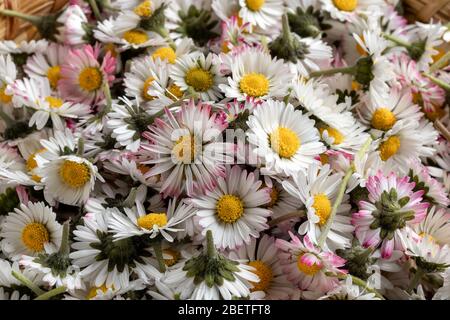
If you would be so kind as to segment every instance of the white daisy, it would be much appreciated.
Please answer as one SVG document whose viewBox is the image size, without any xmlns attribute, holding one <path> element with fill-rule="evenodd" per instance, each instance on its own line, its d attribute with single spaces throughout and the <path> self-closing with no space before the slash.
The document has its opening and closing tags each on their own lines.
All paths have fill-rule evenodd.
<svg viewBox="0 0 450 320">
<path fill-rule="evenodd" d="M 307 169 L 308 165 L 316 161 L 314 157 L 325 151 L 325 148 L 319 140 L 319 132 L 314 126 L 314 121 L 303 115 L 301 111 L 295 110 L 292 105 L 272 100 L 268 100 L 258 107 L 250 117 L 247 123 L 250 130 L 247 134 L 254 153 L 260 158 L 268 169 L 272 169 L 278 173 L 288 174 Z"/>
<path fill-rule="evenodd" d="M 46 247 L 51 248 L 56 248 L 60 245 L 62 228 L 60 224 L 56 222 L 56 215 L 51 208 L 40 202 L 33 203 L 29 202 L 26 204 L 22 204 L 7 216 L 4 220 L 0 235 L 3 239 L 1 245 L 3 252 L 12 258 L 17 259 L 24 254 L 34 256 L 43 251 Z"/>
<path fill-rule="evenodd" d="M 266 221 L 272 212 L 262 206 L 270 202 L 270 189 L 266 188 L 260 189 L 262 182 L 257 180 L 254 173 L 249 173 L 238 166 L 234 166 L 231 168 L 227 166 L 226 179 L 222 177 L 218 178 L 218 186 L 211 191 L 207 191 L 205 195 L 192 198 L 190 200 L 197 209 L 197 216 L 200 217 L 199 224 L 203 229 L 202 234 L 205 235 L 208 230 L 212 230 L 214 237 L 214 243 L 221 248 L 228 248 L 233 249 L 242 245 L 250 243 L 251 238 L 255 238 L 259 237 L 259 232 L 268 228 Z"/>
<path fill-rule="evenodd" d="M 16 80 L 17 74 L 16 66 L 12 59 L 11 55 L 7 54 L 8 55 L 0 55 L 0 70 L 3 70 L 0 76 L 0 103 L 5 107 L 11 106 L 11 104 L 13 97 L 11 94 L 6 93 L 7 86 L 12 84 Z"/>
<path fill-rule="evenodd" d="M 342 281 L 338 287 L 330 291 L 324 296 L 318 299 L 321 300 L 380 300 L 380 298 L 375 295 L 375 293 L 365 291 L 367 290 L 363 289 L 358 285 L 353 284 L 352 278 L 351 276 L 347 276 L 344 281 Z"/>
<path fill-rule="evenodd" d="M 376 13 L 380 10 L 379 7 L 386 6 L 385 2 L 382 0 L 320 0 L 322 5 L 322 9 L 330 13 L 332 18 L 337 19 L 341 21 L 351 21 L 353 17 L 361 14 L 365 14 L 367 16 L 371 16 L 372 12 Z"/>
<path fill-rule="evenodd" d="M 283 0 L 239 0 L 239 7 L 240 5 L 239 16 L 244 20 L 242 21 L 248 22 L 265 30 L 272 26 L 276 25 L 280 20 L 281 16 L 283 13 Z"/>
<path fill-rule="evenodd" d="M 422 237 L 427 237 L 431 239 L 435 242 L 440 245 L 450 245 L 450 212 L 445 208 L 440 208 L 440 209 L 435 206 L 433 206 L 428 212 L 424 220 L 419 223 L 412 226 L 412 227 L 417 234 Z"/>
<path fill-rule="evenodd" d="M 23 54 L 31 55 L 37 53 L 42 53 L 46 51 L 48 46 L 48 41 L 45 39 L 36 40 L 26 41 L 17 42 L 13 40 L 5 40 L 0 42 L 0 55 L 15 54 L 20 54 L 25 53 Z"/>
<path fill-rule="evenodd" d="M 90 31 L 87 31 L 91 28 L 89 25 L 88 19 L 82 8 L 78 5 L 71 5 L 58 17 L 57 21 L 60 25 L 58 28 L 58 33 L 56 37 L 58 41 L 65 44 L 74 46 L 89 43 L 91 39 Z"/>
</svg>

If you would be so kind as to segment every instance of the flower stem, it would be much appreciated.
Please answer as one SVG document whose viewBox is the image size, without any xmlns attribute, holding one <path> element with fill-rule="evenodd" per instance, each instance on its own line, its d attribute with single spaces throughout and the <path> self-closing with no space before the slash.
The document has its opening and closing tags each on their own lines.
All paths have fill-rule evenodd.
<svg viewBox="0 0 450 320">
<path fill-rule="evenodd" d="M 59 253 L 63 255 L 68 255 L 70 251 L 70 245 L 69 240 L 70 232 L 70 219 L 63 224 L 62 237 Z"/>
<path fill-rule="evenodd" d="M 333 75 L 337 73 L 349 74 L 353 74 L 355 72 L 356 68 L 356 66 L 352 66 L 350 67 L 346 67 L 336 68 L 311 72 L 310 75 L 311 78 L 315 77 L 324 76 L 328 76 Z"/>
<path fill-rule="evenodd" d="M 41 289 L 29 279 L 22 274 L 15 271 L 12 271 L 12 275 L 24 285 L 34 292 L 37 296 L 44 294 L 45 292 L 45 291 Z"/>
<path fill-rule="evenodd" d="M 450 142 L 450 132 L 442 123 L 439 119 L 437 119 L 434 121 L 434 125 L 438 130 L 446 139 L 446 140 Z"/>
<path fill-rule="evenodd" d="M 63 293 L 66 292 L 66 288 L 65 286 L 61 286 L 51 290 L 40 295 L 36 298 L 33 300 L 48 300 L 53 297 Z"/>
<path fill-rule="evenodd" d="M 300 218 L 305 216 L 305 212 L 302 210 L 296 210 L 298 211 L 291 212 L 284 215 L 278 218 L 272 220 L 268 222 L 269 227 L 273 227 L 282 222 L 293 218 Z"/>
<path fill-rule="evenodd" d="M 368 285 L 365 281 L 355 276 L 351 275 L 340 274 L 338 277 L 340 279 L 345 280 L 347 276 L 350 276 L 352 279 L 352 283 L 359 286 L 360 287 L 367 291 L 375 294 L 379 299 L 384 300 L 386 300 L 385 299 L 382 294 L 380 294 L 377 290 L 370 287 Z"/>
<path fill-rule="evenodd" d="M 384 38 L 393 42 L 400 46 L 407 48 L 410 48 L 411 46 L 411 44 L 403 40 L 389 34 L 383 34 Z"/>
<path fill-rule="evenodd" d="M 161 37 L 165 38 L 171 48 L 175 50 L 176 48 L 176 46 L 174 42 L 171 38 L 168 30 L 164 27 L 159 27 L 161 28 L 157 28 L 156 32 L 160 35 L 161 35 Z"/>
<path fill-rule="evenodd" d="M 282 17 L 282 38 L 288 43 L 289 47 L 293 48 L 292 47 L 293 41 L 288 20 L 288 18 L 287 14 L 284 14 Z"/>
<path fill-rule="evenodd" d="M 0 108 L 0 118 L 5 122 L 8 127 L 10 127 L 14 125 L 15 121 L 9 116 Z"/>
<path fill-rule="evenodd" d="M 34 25 L 38 24 L 41 22 L 42 18 L 40 17 L 26 14 L 12 10 L 4 9 L 0 9 L 0 15 L 17 18 L 24 20 L 33 24 Z"/>
<path fill-rule="evenodd" d="M 215 258 L 217 254 L 216 248 L 214 244 L 213 235 L 211 230 L 208 230 L 206 234 L 207 250 L 207 254 L 210 259 L 213 258 Z"/>
<path fill-rule="evenodd" d="M 166 268 L 164 260 L 163 255 L 162 249 L 161 242 L 156 242 L 158 243 L 153 244 L 153 248 L 155 253 L 156 258 L 158 262 L 160 270 L 162 273 L 166 271 Z"/>
<path fill-rule="evenodd" d="M 84 140 L 83 138 L 79 138 L 78 140 L 77 151 L 77 155 L 81 157 L 83 156 L 84 150 Z"/>
<path fill-rule="evenodd" d="M 432 73 L 440 69 L 445 66 L 450 59 L 450 51 L 449 51 L 434 63 L 430 66 L 429 72 Z"/>
<path fill-rule="evenodd" d="M 101 17 L 99 8 L 97 4 L 96 0 L 88 0 L 88 2 L 96 19 L 96 20 L 100 21 L 102 20 Z"/>
<path fill-rule="evenodd" d="M 103 89 L 106 101 L 106 108 L 107 112 L 106 113 L 110 111 L 112 107 L 112 100 L 111 93 L 110 89 L 109 84 L 110 83 L 106 82 Z"/>
<path fill-rule="evenodd" d="M 125 200 L 123 201 L 122 206 L 125 207 L 131 208 L 134 206 L 137 194 L 137 187 L 136 189 L 135 187 L 131 189 L 129 194 Z"/>
<path fill-rule="evenodd" d="M 428 73 L 423 73 L 423 75 L 427 77 L 433 82 L 447 91 L 450 92 L 450 84 L 446 83 L 443 81 L 435 77 Z"/>
<path fill-rule="evenodd" d="M 411 280 L 407 290 L 408 293 L 412 293 L 415 288 L 417 287 L 421 280 L 424 275 L 424 272 L 419 268 L 415 270 L 417 271 L 416 272 L 414 276 Z"/>
</svg>

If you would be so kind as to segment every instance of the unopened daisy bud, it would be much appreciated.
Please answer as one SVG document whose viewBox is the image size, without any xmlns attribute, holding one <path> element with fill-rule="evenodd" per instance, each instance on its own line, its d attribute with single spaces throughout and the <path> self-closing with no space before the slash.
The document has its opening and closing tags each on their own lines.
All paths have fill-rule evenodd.
<svg viewBox="0 0 450 320">
<path fill-rule="evenodd" d="M 19 199 L 15 190 L 11 188 L 7 188 L 4 192 L 4 193 L 0 194 L 0 216 L 3 216 L 14 210 L 14 208 L 18 207 L 19 203 Z"/>
<path fill-rule="evenodd" d="M 289 24 L 292 31 L 301 37 L 312 37 L 314 38 L 320 36 L 324 30 L 328 29 L 332 26 L 323 23 L 324 18 L 320 10 L 315 11 L 313 5 L 304 10 L 301 7 L 297 7 L 295 13 L 289 12 L 288 14 Z"/>
<path fill-rule="evenodd" d="M 366 280 L 370 277 L 371 273 L 369 271 L 369 267 L 376 261 L 372 256 L 373 249 L 366 249 L 362 247 L 358 244 L 353 244 L 352 248 L 344 249 L 339 249 L 335 251 L 338 255 L 346 260 L 344 268 L 349 271 L 349 273 L 361 279 Z"/>
<path fill-rule="evenodd" d="M 355 79 L 356 81 L 364 86 L 369 86 L 371 81 L 375 78 L 372 72 L 373 61 L 371 57 L 363 57 L 358 60 L 356 64 L 355 73 Z"/>
<path fill-rule="evenodd" d="M 148 16 L 141 13 L 139 13 L 143 11 L 138 11 L 138 8 L 135 9 L 135 13 L 139 15 L 141 19 L 139 26 L 143 29 L 148 31 L 152 31 L 160 33 L 161 30 L 164 29 L 165 19 L 165 13 L 164 13 L 167 6 L 167 4 L 162 4 L 160 7 L 155 10 L 152 14 Z"/>
</svg>

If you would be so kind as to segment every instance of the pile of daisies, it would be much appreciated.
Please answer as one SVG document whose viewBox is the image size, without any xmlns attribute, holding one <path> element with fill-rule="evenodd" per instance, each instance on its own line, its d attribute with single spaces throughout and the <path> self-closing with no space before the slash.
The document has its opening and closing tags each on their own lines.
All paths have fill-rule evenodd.
<svg viewBox="0 0 450 320">
<path fill-rule="evenodd" d="M 36 25 L 43 39 L 26 42 L 0 41 L 0 299 L 377 299 L 450 299 L 450 141 L 449 126 L 450 26 L 439 23 L 408 23 L 402 15 L 402 2 L 387 0 L 72 0 L 61 12 L 40 18 L 2 9 L 0 15 L 18 17 Z"/>
</svg>

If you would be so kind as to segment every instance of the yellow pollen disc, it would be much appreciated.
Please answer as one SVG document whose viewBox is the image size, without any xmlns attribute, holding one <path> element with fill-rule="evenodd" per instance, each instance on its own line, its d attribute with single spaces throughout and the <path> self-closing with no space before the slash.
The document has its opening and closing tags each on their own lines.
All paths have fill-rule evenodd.
<svg viewBox="0 0 450 320">
<path fill-rule="evenodd" d="M 175 156 L 176 156 L 178 160 L 187 163 L 189 163 L 193 161 L 195 157 L 195 140 L 194 136 L 190 135 L 186 135 L 181 137 L 176 141 L 172 151 Z"/>
<path fill-rule="evenodd" d="M 148 230 L 152 230 L 154 226 L 163 227 L 167 224 L 167 217 L 166 213 L 151 213 L 144 216 L 138 218 L 137 223 L 139 226 L 143 228 Z"/>
<path fill-rule="evenodd" d="M 44 244 L 49 241 L 49 233 L 45 225 L 40 223 L 28 223 L 22 231 L 21 239 L 24 245 L 30 250 L 36 252 L 40 252 L 44 250 Z"/>
<path fill-rule="evenodd" d="M 420 92 L 415 92 L 413 93 L 412 94 L 412 100 L 414 104 L 416 104 L 421 105 L 423 101 L 422 96 Z"/>
<path fill-rule="evenodd" d="M 139 164 L 137 167 L 137 168 L 141 173 L 145 175 L 150 169 L 150 167 L 144 164 Z"/>
<path fill-rule="evenodd" d="M 0 86 L 0 101 L 6 104 L 6 103 L 10 103 L 12 101 L 12 97 L 14 96 L 6 94 L 5 91 L 7 86 L 6 82 L 1 88 Z"/>
<path fill-rule="evenodd" d="M 395 116 L 389 109 L 385 108 L 378 108 L 374 113 L 372 117 L 371 123 L 373 128 L 380 130 L 386 131 L 392 128 L 396 121 L 397 120 Z"/>
<path fill-rule="evenodd" d="M 328 164 L 329 162 L 329 158 L 328 154 L 324 153 L 323 153 L 321 154 L 320 155 L 320 160 L 323 165 Z"/>
<path fill-rule="evenodd" d="M 258 11 L 262 8 L 265 3 L 265 0 L 246 0 L 247 7 L 251 10 L 254 11 Z"/>
<path fill-rule="evenodd" d="M 318 265 L 315 263 L 311 265 L 311 266 L 307 264 L 302 260 L 303 254 L 299 256 L 297 260 L 297 266 L 299 270 L 300 271 L 305 274 L 310 276 L 314 276 L 317 273 L 322 269 L 322 266 Z"/>
<path fill-rule="evenodd" d="M 37 175 L 32 175 L 31 178 L 32 180 L 39 183 L 40 181 L 41 183 L 41 177 L 40 177 Z"/>
<path fill-rule="evenodd" d="M 167 60 L 170 64 L 174 64 L 177 57 L 175 52 L 172 48 L 168 47 L 161 47 L 154 51 L 153 55 L 152 53 L 152 58 L 154 59 L 159 58 L 162 60 Z"/>
<path fill-rule="evenodd" d="M 324 194 L 318 194 L 314 196 L 314 202 L 312 206 L 315 210 L 315 214 L 320 218 L 319 225 L 322 226 L 326 223 L 330 215 L 332 207 L 331 208 L 331 203 L 327 196 Z"/>
<path fill-rule="evenodd" d="M 251 271 L 259 277 L 260 281 L 258 282 L 252 282 L 250 283 L 254 286 L 251 290 L 252 292 L 259 291 L 264 291 L 268 289 L 270 285 L 273 278 L 273 272 L 271 268 L 266 264 L 259 260 L 255 260 L 257 261 L 251 261 L 247 264 L 255 269 L 255 271 Z"/>
<path fill-rule="evenodd" d="M 342 143 L 344 141 L 344 137 L 339 130 L 336 129 L 331 127 L 328 127 L 324 128 L 320 128 L 319 130 L 321 134 L 322 135 L 325 130 L 328 132 L 328 136 L 333 137 L 334 139 L 334 145 L 338 145 Z"/>
<path fill-rule="evenodd" d="M 219 218 L 222 222 L 229 223 L 233 223 L 241 218 L 241 217 L 244 212 L 243 204 L 241 200 L 237 197 L 233 195 L 227 195 L 229 194 L 221 196 L 216 205 L 216 210 Z"/>
<path fill-rule="evenodd" d="M 195 91 L 202 92 L 204 92 L 210 89 L 213 85 L 213 77 L 210 72 L 198 67 L 196 68 L 191 69 L 186 73 L 185 80 L 187 84 L 195 89 Z"/>
<path fill-rule="evenodd" d="M 117 53 L 116 47 L 114 43 L 107 43 L 104 45 L 104 49 L 107 53 L 108 51 L 112 57 L 117 57 L 118 55 L 118 51 Z"/>
<path fill-rule="evenodd" d="M 51 67 L 47 70 L 47 77 L 52 88 L 55 89 L 57 88 L 57 84 L 60 78 L 61 78 L 60 69 L 61 69 L 60 66 L 56 65 Z"/>
<path fill-rule="evenodd" d="M 431 109 L 423 110 L 425 114 L 426 117 L 430 120 L 434 122 L 435 120 L 443 118 L 445 115 L 445 110 L 444 110 L 442 105 L 437 105 L 433 104 L 433 108 Z"/>
<path fill-rule="evenodd" d="M 239 85 L 242 92 L 250 96 L 255 97 L 260 97 L 268 94 L 269 90 L 269 81 L 265 75 L 258 73 L 250 73 L 245 75 L 244 75 L 240 81 Z"/>
<path fill-rule="evenodd" d="M 26 162 L 26 166 L 28 171 L 31 171 L 37 167 L 37 163 L 35 159 L 35 156 L 39 153 L 41 153 L 45 151 L 45 149 L 43 148 L 31 154 L 28 158 Z"/>
<path fill-rule="evenodd" d="M 270 199 L 271 199 L 267 206 L 267 207 L 271 208 L 272 207 L 276 204 L 279 198 L 279 191 L 274 187 L 272 187 L 271 190 L 270 195 Z"/>
<path fill-rule="evenodd" d="M 295 155 L 298 150 L 300 146 L 300 140 L 296 133 L 290 129 L 284 127 L 280 127 L 269 135 L 270 145 L 273 150 L 278 153 L 281 158 L 290 158 Z"/>
<path fill-rule="evenodd" d="M 144 31 L 134 29 L 136 30 L 131 30 L 124 33 L 123 38 L 125 40 L 129 43 L 137 45 L 142 44 L 149 40 L 148 36 Z"/>
<path fill-rule="evenodd" d="M 133 11 L 139 16 L 142 17 L 150 17 L 152 14 L 153 13 L 151 7 L 151 1 L 148 0 L 143 2 L 136 7 L 135 7 Z"/>
<path fill-rule="evenodd" d="M 367 53 L 363 47 L 357 42 L 356 45 L 356 49 L 358 53 L 362 56 L 367 56 Z M 360 38 L 365 44 L 365 40 L 363 35 L 360 35 Z"/>
<path fill-rule="evenodd" d="M 90 170 L 88 166 L 84 163 L 79 163 L 74 161 L 68 160 L 64 160 L 64 161 L 59 170 L 59 174 L 61 179 L 63 183 L 72 188 L 79 188 L 84 186 L 90 179 Z"/>
<path fill-rule="evenodd" d="M 169 256 L 172 258 L 166 258 L 164 259 L 164 263 L 169 267 L 175 265 L 178 261 L 180 257 L 180 253 L 177 251 L 170 248 L 169 249 L 165 249 L 163 250 L 163 254 L 167 256 Z"/>
<path fill-rule="evenodd" d="M 446 54 L 446 50 L 443 49 L 445 48 L 436 48 L 434 49 L 438 51 L 438 53 L 436 55 L 432 56 L 433 62 L 431 64 L 435 63 L 436 62 Z M 448 61 L 447 61 L 444 66 L 441 67 L 444 67 L 448 65 Z"/>
<path fill-rule="evenodd" d="M 351 87 L 353 91 L 357 91 L 361 89 L 361 85 L 356 81 L 352 81 L 351 86 Z"/>
<path fill-rule="evenodd" d="M 149 94 L 148 91 L 151 85 L 154 80 L 154 78 L 153 77 L 148 77 L 144 83 L 142 90 L 142 94 L 141 92 L 143 99 L 150 101 L 154 99 L 154 97 Z"/>
<path fill-rule="evenodd" d="M 97 295 L 97 291 L 100 290 L 104 293 L 106 293 L 108 289 L 104 283 L 103 285 L 99 287 L 95 287 L 91 288 L 89 292 L 86 297 L 87 301 L 88 300 L 95 298 Z"/>
<path fill-rule="evenodd" d="M 437 243 L 436 239 L 434 237 L 427 233 L 423 232 L 422 232 L 418 235 L 422 238 L 429 238 L 427 239 L 433 242 Z"/>
<path fill-rule="evenodd" d="M 88 67 L 84 69 L 83 69 L 79 75 L 78 81 L 81 88 L 87 91 L 93 91 L 97 90 L 101 87 L 102 83 L 102 77 L 101 73 L 99 69 L 94 67 Z"/>
<path fill-rule="evenodd" d="M 49 96 L 48 95 L 45 99 L 49 104 L 51 108 L 57 109 L 61 107 L 63 105 L 63 101 L 60 99 L 55 97 Z"/>
<path fill-rule="evenodd" d="M 175 84 L 171 84 L 167 89 L 166 96 L 172 99 L 175 97 L 178 99 L 180 99 L 183 95 L 183 91 Z"/>
<path fill-rule="evenodd" d="M 230 47 L 229 49 L 228 44 L 231 42 L 227 41 L 223 41 L 221 45 L 221 50 L 223 53 L 227 53 L 230 52 Z"/>
<path fill-rule="evenodd" d="M 387 140 L 381 143 L 379 148 L 380 154 L 381 159 L 384 161 L 388 160 L 391 157 L 397 153 L 401 145 L 400 140 L 397 136 L 390 136 Z"/>
<path fill-rule="evenodd" d="M 355 10 L 358 4 L 358 0 L 333 0 L 334 5 L 340 10 L 342 11 L 346 11 L 351 12 Z"/>
</svg>

